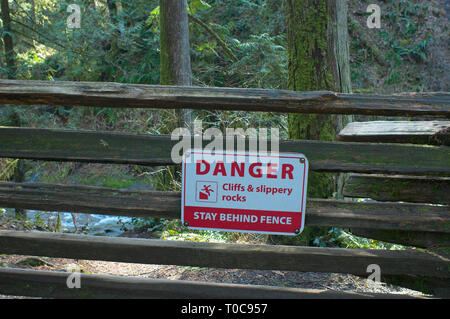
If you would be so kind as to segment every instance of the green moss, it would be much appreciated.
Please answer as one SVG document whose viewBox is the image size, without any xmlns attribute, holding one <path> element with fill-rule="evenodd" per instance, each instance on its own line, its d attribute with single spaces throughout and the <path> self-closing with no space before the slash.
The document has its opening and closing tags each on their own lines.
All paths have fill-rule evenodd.
<svg viewBox="0 0 450 319">
<path fill-rule="evenodd" d="M 328 16 L 326 0 L 311 1 L 305 0 L 289 0 L 287 4 L 288 32 L 288 89 L 299 91 L 334 90 L 334 77 L 327 64 L 328 47 L 327 42 L 327 34 Z M 315 114 L 289 114 L 288 119 L 289 139 L 301 139 L 331 141 L 335 140 L 336 120 L 334 116 Z M 309 176 L 308 187 L 308 197 L 321 198 L 331 197 L 335 188 L 334 176 L 330 174 L 311 172 Z M 310 244 L 314 237 L 322 235 L 327 232 L 327 228 L 321 227 L 305 227 L 303 233 L 290 239 L 282 239 L 283 244 L 287 241 L 306 245 Z"/>
<path fill-rule="evenodd" d="M 17 265 L 24 266 L 29 266 L 33 267 L 44 266 L 46 263 L 42 260 L 38 258 L 30 257 L 32 258 L 26 258 L 18 262 Z"/>
<path fill-rule="evenodd" d="M 43 166 L 37 165 L 34 169 L 27 172 L 27 177 L 28 177 L 37 173 L 40 171 L 39 178 L 39 182 L 48 183 L 54 183 L 56 184 L 61 183 L 65 183 L 71 172 L 71 165 L 68 163 L 51 163 L 49 162 L 42 165 Z"/>
<path fill-rule="evenodd" d="M 325 0 L 316 1 L 294 0 L 287 2 L 288 26 L 288 50 L 289 74 L 288 83 L 289 89 L 301 91 L 330 90 L 334 89 L 334 78 L 327 66 L 327 34 L 328 14 Z M 335 129 L 336 125 L 334 117 L 315 114 L 297 114 L 288 116 L 288 123 L 289 139 L 301 139 L 331 141 L 335 140 Z M 308 197 L 326 198 L 332 195 L 334 188 L 334 180 L 331 174 L 316 173 L 312 172 L 309 177 L 308 190 Z"/>
<path fill-rule="evenodd" d="M 131 185 L 133 181 L 130 179 L 126 180 L 128 179 L 113 178 L 105 176 L 102 180 L 102 186 L 107 187 L 119 189 L 123 188 L 127 188 Z"/>
<path fill-rule="evenodd" d="M 172 85 L 176 82 L 172 76 L 170 69 L 170 59 L 169 55 L 170 49 L 169 49 L 171 38 L 170 38 L 166 28 L 162 26 L 167 25 L 172 22 L 166 20 L 168 15 L 163 11 L 168 9 L 169 5 L 162 4 L 160 7 L 160 51 L 160 85 Z"/>
<path fill-rule="evenodd" d="M 326 0 L 311 1 L 307 0 L 292 0 L 287 2 L 288 30 L 288 66 L 289 72 L 288 85 L 291 90 L 306 91 L 329 89 L 334 87 L 334 80 L 332 74 L 327 68 L 327 32 L 328 16 Z"/>
</svg>

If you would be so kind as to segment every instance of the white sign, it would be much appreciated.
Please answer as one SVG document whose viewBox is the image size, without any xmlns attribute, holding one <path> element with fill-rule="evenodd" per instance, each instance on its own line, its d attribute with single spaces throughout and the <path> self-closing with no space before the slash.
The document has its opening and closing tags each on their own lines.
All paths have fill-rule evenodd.
<svg viewBox="0 0 450 319">
<path fill-rule="evenodd" d="M 185 226 L 194 229 L 202 229 L 260 233 L 284 235 L 297 235 L 303 230 L 305 214 L 308 168 L 308 162 L 304 155 L 289 153 L 269 153 L 216 151 L 191 149 L 183 155 L 182 202 L 182 214 L 181 219 Z"/>
</svg>

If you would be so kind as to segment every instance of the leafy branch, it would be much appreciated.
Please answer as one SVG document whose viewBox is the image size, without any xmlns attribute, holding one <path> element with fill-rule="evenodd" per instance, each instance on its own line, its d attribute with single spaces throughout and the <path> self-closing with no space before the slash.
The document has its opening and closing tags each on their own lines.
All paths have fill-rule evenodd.
<svg viewBox="0 0 450 319">
<path fill-rule="evenodd" d="M 220 37 L 216 32 L 205 23 L 198 18 L 193 15 L 188 13 L 189 18 L 193 21 L 201 26 L 211 35 L 217 40 L 219 44 L 224 50 L 227 55 L 235 62 L 239 61 L 239 60 L 236 56 L 223 40 Z"/>
</svg>

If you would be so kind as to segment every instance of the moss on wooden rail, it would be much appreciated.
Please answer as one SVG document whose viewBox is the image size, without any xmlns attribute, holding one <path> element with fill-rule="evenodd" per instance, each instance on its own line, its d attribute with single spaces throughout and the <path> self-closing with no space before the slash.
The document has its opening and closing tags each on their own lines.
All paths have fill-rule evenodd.
<svg viewBox="0 0 450 319">
<path fill-rule="evenodd" d="M 158 165 L 173 164 L 171 156 L 172 148 L 178 141 L 171 140 L 170 136 L 156 135 L 134 135 L 115 133 L 106 133 L 83 131 L 68 131 L 64 130 L 0 127 L 0 157 L 21 158 L 60 161 L 76 161 L 110 163 L 126 163 L 148 165 Z M 303 153 L 309 160 L 311 170 L 320 171 L 355 172 L 370 173 L 392 173 L 421 175 L 450 175 L 450 147 L 441 147 L 387 144 L 353 143 L 294 140 L 280 141 L 279 150 L 283 152 L 296 152 Z M 222 141 L 224 148 L 227 144 L 227 138 Z M 211 142 L 205 140 L 202 145 L 206 145 Z M 247 147 L 250 140 L 246 140 Z M 270 142 L 267 147 L 270 151 Z"/>
<path fill-rule="evenodd" d="M 395 176 L 381 175 L 353 174 L 347 181 L 344 188 L 344 196 L 348 197 L 371 198 L 378 201 L 393 201 L 416 202 L 425 203 L 450 204 L 450 178 L 444 177 L 427 177 Z"/>
<path fill-rule="evenodd" d="M 119 190 L 101 187 L 32 183 L 10 183 L 2 182 L 0 186 L 0 206 L 4 207 L 43 210 L 64 211 L 151 218 L 156 217 L 171 219 L 179 219 L 181 214 L 180 210 L 181 196 L 178 192 L 132 191 Z M 450 233 L 450 214 L 448 206 L 434 206 L 419 204 L 381 203 L 361 203 L 341 200 L 319 199 L 308 199 L 306 209 L 306 225 L 317 226 L 354 227 L 363 228 L 426 231 L 435 232 L 435 237 L 443 236 L 443 233 Z"/>
</svg>

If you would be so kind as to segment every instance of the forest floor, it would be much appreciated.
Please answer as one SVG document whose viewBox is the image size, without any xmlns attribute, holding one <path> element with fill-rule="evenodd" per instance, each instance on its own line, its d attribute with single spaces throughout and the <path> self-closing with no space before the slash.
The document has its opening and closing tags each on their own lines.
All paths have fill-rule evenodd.
<svg viewBox="0 0 450 319">
<path fill-rule="evenodd" d="M 143 264 L 71 259 L 12 255 L 0 255 L 0 267 L 69 272 L 78 269 L 84 273 L 123 276 L 129 276 L 154 279 L 182 280 L 208 282 L 227 283 L 250 285 L 258 285 L 310 289 L 329 290 L 358 293 L 368 293 L 399 294 L 409 296 L 425 296 L 420 292 L 384 283 L 377 283 L 368 279 L 347 274 L 265 270 L 227 269 L 196 267 L 164 265 L 149 265 Z M 26 297 L 0 295 L 0 299 L 21 298 Z M 131 234 L 129 235 L 123 234 L 127 237 L 146 237 L 142 235 Z M 7 228 L 3 224 L 1 228 L 14 229 L 15 225 L 11 224 Z"/>
<path fill-rule="evenodd" d="M 4 267 L 52 271 L 68 271 L 72 269 L 80 269 L 85 273 L 124 276 L 130 276 L 153 279 L 184 280 L 193 281 L 258 285 L 340 291 L 344 292 L 367 293 L 400 294 L 410 296 L 424 296 L 421 292 L 382 283 L 378 283 L 359 277 L 345 274 L 331 273 L 298 272 L 292 271 L 260 270 L 222 269 L 163 265 L 150 265 L 127 263 L 69 259 L 10 255 L 0 256 L 0 264 Z M 0 299 L 11 298 L 25 298 L 16 296 L 4 296 L 0 295 Z"/>
</svg>

